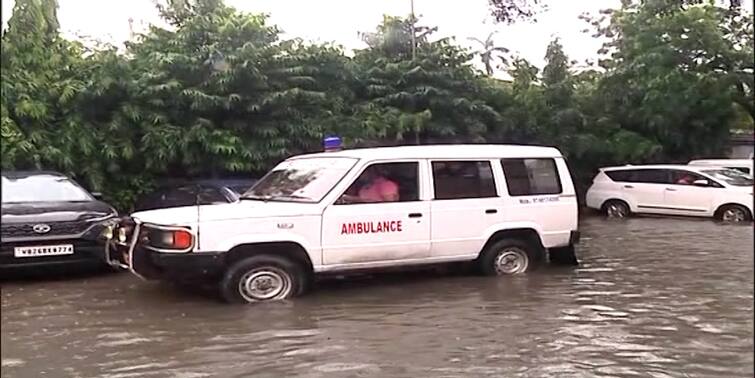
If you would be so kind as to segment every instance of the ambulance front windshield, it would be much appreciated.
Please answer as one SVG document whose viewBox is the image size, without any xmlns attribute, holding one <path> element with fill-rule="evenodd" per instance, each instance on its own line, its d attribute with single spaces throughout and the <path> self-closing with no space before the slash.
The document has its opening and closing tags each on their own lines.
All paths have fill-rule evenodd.
<svg viewBox="0 0 755 378">
<path fill-rule="evenodd" d="M 357 159 L 340 157 L 321 157 L 317 158 L 308 158 L 294 159 L 282 162 L 240 197 L 241 199 L 254 200 L 317 203 L 321 201 L 330 191 L 346 174 L 356 163 Z"/>
</svg>

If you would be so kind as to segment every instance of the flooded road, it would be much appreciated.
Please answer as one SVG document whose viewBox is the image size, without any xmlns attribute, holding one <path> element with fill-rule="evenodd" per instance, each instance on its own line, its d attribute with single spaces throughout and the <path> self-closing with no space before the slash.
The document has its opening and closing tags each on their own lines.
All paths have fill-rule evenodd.
<svg viewBox="0 0 755 378">
<path fill-rule="evenodd" d="M 583 265 L 573 269 L 548 267 L 524 276 L 499 279 L 458 275 L 391 275 L 368 280 L 326 283 L 311 295 L 289 302 L 248 306 L 232 306 L 219 303 L 216 299 L 141 281 L 127 274 L 100 275 L 60 281 L 2 283 L 2 377 L 279 377 L 353 377 L 358 376 L 397 377 L 753 377 L 753 232 L 750 226 L 726 226 L 703 220 L 637 218 L 621 222 L 588 217 L 582 221 L 583 242 L 578 251 Z"/>
</svg>

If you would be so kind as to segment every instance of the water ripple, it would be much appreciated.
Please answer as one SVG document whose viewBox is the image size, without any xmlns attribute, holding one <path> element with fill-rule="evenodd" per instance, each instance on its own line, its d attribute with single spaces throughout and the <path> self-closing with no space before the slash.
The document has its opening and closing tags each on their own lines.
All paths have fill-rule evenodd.
<svg viewBox="0 0 755 378">
<path fill-rule="evenodd" d="M 2 377 L 174 377 L 178 378 L 231 377 L 501 377 L 753 377 L 753 236 L 751 227 L 722 226 L 708 221 L 668 219 L 632 219 L 618 223 L 590 217 L 583 221 L 582 265 L 576 269 L 548 268 L 527 275 L 500 279 L 447 274 L 408 274 L 324 283 L 314 294 L 290 302 L 252 306 L 226 306 L 206 296 L 137 280 L 125 273 L 51 282 L 4 282 L 2 293 Z"/>
</svg>

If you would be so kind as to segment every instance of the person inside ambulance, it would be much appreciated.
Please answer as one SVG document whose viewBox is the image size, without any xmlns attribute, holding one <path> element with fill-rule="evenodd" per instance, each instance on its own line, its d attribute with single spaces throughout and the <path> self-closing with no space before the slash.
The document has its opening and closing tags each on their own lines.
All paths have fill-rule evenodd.
<svg viewBox="0 0 755 378">
<path fill-rule="evenodd" d="M 383 168 L 377 165 L 372 165 L 365 170 L 357 181 L 341 198 L 341 202 L 346 203 L 368 203 L 395 202 L 399 201 L 399 188 L 398 184 L 390 179 Z"/>
</svg>

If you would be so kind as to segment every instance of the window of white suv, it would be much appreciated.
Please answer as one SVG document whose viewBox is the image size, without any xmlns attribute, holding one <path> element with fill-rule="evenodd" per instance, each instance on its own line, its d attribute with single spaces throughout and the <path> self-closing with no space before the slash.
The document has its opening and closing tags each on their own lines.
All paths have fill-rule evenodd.
<svg viewBox="0 0 755 378">
<path fill-rule="evenodd" d="M 646 183 L 655 184 L 670 184 L 671 182 L 670 171 L 666 169 L 621 169 L 619 170 L 611 170 L 605 172 L 607 176 L 616 182 Z"/>
<path fill-rule="evenodd" d="M 705 177 L 699 174 L 692 172 L 684 170 L 671 170 L 671 183 L 675 185 L 694 185 L 695 182 L 701 180 L 710 181 Z M 712 185 L 716 185 L 713 182 Z"/>
<path fill-rule="evenodd" d="M 732 169 L 713 169 L 711 170 L 702 170 L 701 172 L 711 176 L 715 179 L 722 181 L 729 185 L 736 186 L 753 186 L 753 178 L 746 174 L 738 170 Z"/>
<path fill-rule="evenodd" d="M 357 159 L 340 157 L 324 157 L 320 158 L 305 158 L 289 160 L 282 162 L 266 175 L 254 186 L 240 197 L 241 199 L 254 200 L 315 203 L 320 202 L 356 163 Z"/>
<path fill-rule="evenodd" d="M 554 194 L 560 194 L 562 190 L 557 168 L 554 159 L 542 158 L 536 158 L 514 159 L 510 158 L 501 160 L 501 161 L 509 193 L 512 196 L 547 195 Z"/>
<path fill-rule="evenodd" d="M 496 197 L 497 195 L 493 173 L 490 161 L 433 161 L 432 165 L 434 189 L 434 198 L 440 200 Z"/>
<path fill-rule="evenodd" d="M 390 163 L 377 163 L 369 165 L 346 191 L 336 203 L 340 205 L 347 204 L 393 202 L 410 202 L 419 200 L 419 162 L 392 162 Z"/>
</svg>

